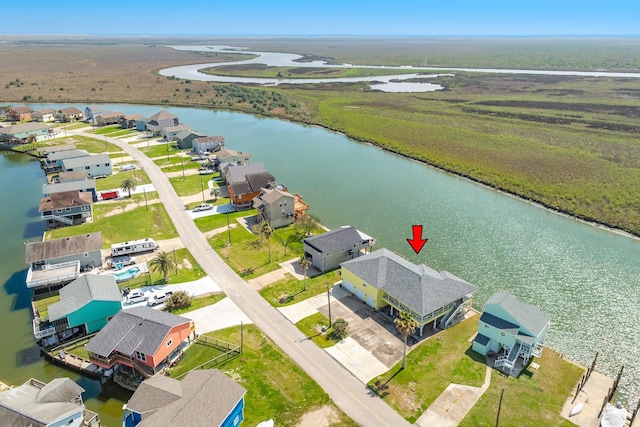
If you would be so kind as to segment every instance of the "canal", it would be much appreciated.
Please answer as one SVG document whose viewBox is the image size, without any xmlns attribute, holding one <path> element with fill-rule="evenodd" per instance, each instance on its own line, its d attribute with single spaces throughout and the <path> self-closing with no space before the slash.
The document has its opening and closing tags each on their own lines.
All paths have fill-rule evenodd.
<svg viewBox="0 0 640 427">
<path fill-rule="evenodd" d="M 350 224 L 377 239 L 374 249 L 385 247 L 401 254 L 415 263 L 424 263 L 436 269 L 449 271 L 479 287 L 474 304 L 479 310 L 494 292 L 508 291 L 524 301 L 536 305 L 552 317 L 552 327 L 546 344 L 580 363 L 588 363 L 599 352 L 597 369 L 613 376 L 625 365 L 621 389 L 626 400 L 633 401 L 640 397 L 640 344 L 637 334 L 640 326 L 640 240 L 572 219 L 446 173 L 319 128 L 235 113 L 183 108 L 169 108 L 184 123 L 207 135 L 223 135 L 229 148 L 252 153 L 252 162 L 263 162 L 276 179 L 301 195 L 324 225 L 330 228 Z M 56 369 L 28 351 L 33 345 L 28 307 L 28 294 L 24 288 L 24 241 L 39 237 L 42 231 L 37 218 L 37 207 L 43 176 L 36 163 L 25 160 L 7 160 L 6 154 L 0 166 L 0 178 L 16 185 L 1 192 L 1 227 L 8 237 L 3 248 L 2 278 L 5 292 L 0 301 L 3 314 L 9 311 L 7 336 L 11 335 L 2 359 L 0 379 L 17 383 L 29 375 L 46 380 L 68 372 Z M 428 242 L 419 255 L 415 254 L 406 241 L 414 224 L 423 225 Z M 154 106 L 107 105 L 108 110 L 151 115 L 162 109 Z M 106 404 L 109 399 L 80 381 L 83 387 L 94 390 L 87 406 Z M 59 106 L 38 104 L 30 106 L 35 109 Z"/>
</svg>

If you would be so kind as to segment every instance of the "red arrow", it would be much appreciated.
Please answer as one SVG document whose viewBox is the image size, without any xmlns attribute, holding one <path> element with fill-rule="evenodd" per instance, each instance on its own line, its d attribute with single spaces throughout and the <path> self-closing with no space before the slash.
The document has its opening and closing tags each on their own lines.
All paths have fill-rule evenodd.
<svg viewBox="0 0 640 427">
<path fill-rule="evenodd" d="M 422 225 L 412 225 L 413 235 L 413 239 L 407 239 L 408 242 L 417 254 L 419 253 L 427 241 L 429 239 L 422 239 L 422 235 L 423 227 Z"/>
</svg>

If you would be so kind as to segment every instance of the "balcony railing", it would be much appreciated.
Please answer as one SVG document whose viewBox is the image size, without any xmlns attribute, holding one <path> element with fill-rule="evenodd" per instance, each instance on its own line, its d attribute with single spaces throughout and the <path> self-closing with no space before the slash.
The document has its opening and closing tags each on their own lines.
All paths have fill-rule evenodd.
<svg viewBox="0 0 640 427">
<path fill-rule="evenodd" d="M 74 280 L 80 276 L 80 261 L 78 260 L 55 264 L 45 264 L 39 269 L 30 267 L 27 274 L 26 283 L 27 287 L 30 288 Z"/>
</svg>

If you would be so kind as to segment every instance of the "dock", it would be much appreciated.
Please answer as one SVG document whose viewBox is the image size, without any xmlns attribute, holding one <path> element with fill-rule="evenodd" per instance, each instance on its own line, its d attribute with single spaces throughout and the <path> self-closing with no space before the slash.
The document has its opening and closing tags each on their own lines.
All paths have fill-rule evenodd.
<svg viewBox="0 0 640 427">
<path fill-rule="evenodd" d="M 66 352 L 61 349 L 50 351 L 44 351 L 45 358 L 53 363 L 67 368 L 93 379 L 99 379 L 101 376 L 97 366 L 88 360 Z"/>
</svg>

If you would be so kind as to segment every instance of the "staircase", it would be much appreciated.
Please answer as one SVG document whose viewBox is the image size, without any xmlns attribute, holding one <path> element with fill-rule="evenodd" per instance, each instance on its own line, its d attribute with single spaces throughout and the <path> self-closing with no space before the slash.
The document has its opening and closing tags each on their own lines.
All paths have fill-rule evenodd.
<svg viewBox="0 0 640 427">
<path fill-rule="evenodd" d="M 48 220 L 52 219 L 59 222 L 69 225 L 73 225 L 73 220 L 65 217 L 63 217 L 56 215 L 51 214 L 49 215 L 43 215 L 41 218 L 44 220 Z"/>
<path fill-rule="evenodd" d="M 454 310 L 450 311 L 447 315 L 443 316 L 440 322 L 440 326 L 442 329 L 446 329 L 451 323 L 457 314 L 461 312 L 463 309 L 467 307 L 467 302 L 462 302 L 464 303 L 459 304 Z"/>
<path fill-rule="evenodd" d="M 540 357 L 542 353 L 543 347 L 544 346 L 540 343 L 536 343 L 531 349 L 531 354 L 535 357 Z"/>
<path fill-rule="evenodd" d="M 516 343 L 516 344 L 510 351 L 508 355 L 506 360 L 504 362 L 504 368 L 508 368 L 511 372 L 515 366 L 519 353 L 521 345 L 520 343 Z"/>
<path fill-rule="evenodd" d="M 135 360 L 133 360 L 133 364 L 135 369 L 143 375 L 146 379 L 153 377 L 155 374 L 154 369 L 146 365 L 144 365 Z"/>
</svg>

